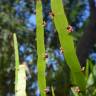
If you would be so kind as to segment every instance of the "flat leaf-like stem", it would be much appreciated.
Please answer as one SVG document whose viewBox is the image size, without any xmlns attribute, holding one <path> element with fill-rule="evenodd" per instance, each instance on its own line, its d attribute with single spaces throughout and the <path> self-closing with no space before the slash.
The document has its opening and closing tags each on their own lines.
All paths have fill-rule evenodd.
<svg viewBox="0 0 96 96">
<path fill-rule="evenodd" d="M 76 52 L 74 46 L 73 39 L 71 35 L 71 33 L 69 33 L 67 28 L 68 28 L 69 25 L 65 14 L 62 2 L 62 0 L 51 0 L 51 5 L 52 11 L 54 14 L 54 18 L 53 20 L 55 24 L 55 26 L 58 32 L 60 42 L 61 46 L 64 50 L 64 54 L 66 61 L 69 66 L 69 67 L 71 70 L 71 72 L 76 82 L 76 86 L 77 84 L 83 92 L 84 91 L 86 86 L 86 81 L 84 75 L 81 71 L 80 65 L 78 59 L 76 55 Z"/>
<path fill-rule="evenodd" d="M 46 92 L 44 91 L 46 88 L 46 81 L 45 74 L 46 64 L 44 56 L 45 56 L 45 52 L 44 39 L 44 33 L 43 22 L 42 9 L 42 5 L 41 0 L 37 0 L 36 7 L 36 21 L 37 25 L 36 29 L 36 33 L 37 47 L 37 53 L 38 57 L 37 62 L 38 78 L 38 84 L 41 96 L 46 96 Z"/>
<path fill-rule="evenodd" d="M 18 76 L 19 63 L 19 58 L 18 45 L 16 34 L 15 32 L 13 35 L 14 47 L 15 59 L 15 93 L 17 89 Z"/>
</svg>

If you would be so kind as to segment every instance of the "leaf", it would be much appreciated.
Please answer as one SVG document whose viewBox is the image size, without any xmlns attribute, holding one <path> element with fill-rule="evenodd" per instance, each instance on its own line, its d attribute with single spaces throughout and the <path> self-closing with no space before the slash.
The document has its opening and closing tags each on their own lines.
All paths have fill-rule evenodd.
<svg viewBox="0 0 96 96">
<path fill-rule="evenodd" d="M 53 85 L 51 88 L 52 92 L 52 96 L 55 96 Z"/>
<path fill-rule="evenodd" d="M 36 8 L 36 18 L 37 28 L 36 32 L 37 44 L 37 53 L 38 57 L 37 62 L 38 76 L 38 84 L 41 95 L 42 96 L 46 96 L 46 94 L 44 90 L 45 88 L 46 90 L 46 80 L 45 75 L 46 63 L 44 58 L 45 54 L 44 38 L 44 29 L 42 25 L 43 23 L 42 8 L 42 6 L 41 1 L 37 1 Z"/>
<path fill-rule="evenodd" d="M 92 72 L 91 72 L 87 81 L 87 87 L 89 87 L 95 84 L 96 82 L 96 64 L 93 68 Z"/>
<path fill-rule="evenodd" d="M 16 34 L 14 32 L 13 36 L 14 44 L 15 58 L 15 96 L 26 96 L 26 90 L 25 92 L 26 88 L 26 75 L 25 68 L 26 70 L 25 64 L 19 65 L 20 64 L 19 61 L 19 57 L 18 46 Z"/>
<path fill-rule="evenodd" d="M 84 91 L 86 86 L 86 83 L 84 75 L 81 71 L 80 65 L 78 59 L 76 55 L 76 52 L 74 46 L 73 39 L 71 35 L 67 30 L 68 25 L 69 25 L 64 11 L 63 9 L 62 0 L 52 0 L 51 5 L 52 10 L 54 14 L 55 15 L 53 20 L 55 24 L 56 28 L 58 32 L 60 43 L 62 48 L 64 49 L 64 53 L 66 61 L 69 66 L 69 68 L 70 68 L 74 78 L 75 78 L 76 82 L 76 86 L 77 84 L 80 88 L 80 89 Z"/>
<path fill-rule="evenodd" d="M 18 75 L 19 63 L 19 57 L 18 46 L 16 34 L 15 33 L 13 34 L 14 46 L 15 58 L 15 92 L 17 89 L 17 85 L 18 79 Z"/>
<path fill-rule="evenodd" d="M 88 80 L 89 74 L 89 60 L 87 60 L 86 68 L 85 72 L 86 80 Z"/>
</svg>

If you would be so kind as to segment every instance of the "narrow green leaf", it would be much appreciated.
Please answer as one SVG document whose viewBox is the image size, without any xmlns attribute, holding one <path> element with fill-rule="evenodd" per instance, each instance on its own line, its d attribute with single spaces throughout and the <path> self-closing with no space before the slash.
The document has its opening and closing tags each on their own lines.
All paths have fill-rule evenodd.
<svg viewBox="0 0 96 96">
<path fill-rule="evenodd" d="M 15 33 L 13 34 L 14 46 L 15 58 L 15 93 L 17 89 L 18 76 L 19 63 L 19 57 L 18 46 L 16 34 Z"/>
<path fill-rule="evenodd" d="M 52 92 L 52 96 L 55 96 L 53 85 L 51 88 Z"/>
<path fill-rule="evenodd" d="M 36 6 L 36 20 L 37 26 L 36 33 L 37 47 L 37 52 L 38 58 L 37 62 L 38 76 L 38 82 L 39 88 L 41 95 L 42 96 L 46 96 L 46 94 L 44 90 L 45 88 L 46 90 L 46 82 L 45 75 L 46 63 L 44 59 L 45 53 L 44 38 L 44 29 L 42 24 L 43 24 L 42 8 L 41 0 L 38 0 Z"/>
<path fill-rule="evenodd" d="M 91 72 L 87 81 L 87 88 L 94 85 L 96 81 L 95 82 L 96 76 L 96 65 L 94 65 L 92 72 Z"/>
<path fill-rule="evenodd" d="M 96 96 L 96 89 L 94 89 L 94 92 L 93 90 L 92 96 Z"/>
<path fill-rule="evenodd" d="M 64 48 L 64 54 L 66 61 L 70 68 L 74 78 L 75 78 L 76 82 L 76 83 L 80 88 L 83 92 L 84 91 L 86 86 L 86 83 L 84 75 L 81 71 L 80 65 L 78 59 L 76 55 L 76 52 L 74 46 L 73 39 L 71 35 L 67 30 L 68 25 L 69 25 L 64 11 L 63 9 L 62 0 L 50 0 L 52 1 L 51 4 L 52 10 L 55 16 L 54 17 L 54 21 L 56 28 L 58 32 L 59 38 L 61 45 L 62 48 Z"/>
<path fill-rule="evenodd" d="M 93 65 L 92 61 L 89 60 L 89 65 L 91 73 L 93 70 Z"/>
<path fill-rule="evenodd" d="M 89 76 L 87 83 L 87 88 L 93 85 L 94 84 L 94 80 L 92 72 Z"/>
<path fill-rule="evenodd" d="M 89 74 L 89 60 L 87 60 L 86 68 L 85 72 L 86 80 L 88 80 Z"/>
</svg>

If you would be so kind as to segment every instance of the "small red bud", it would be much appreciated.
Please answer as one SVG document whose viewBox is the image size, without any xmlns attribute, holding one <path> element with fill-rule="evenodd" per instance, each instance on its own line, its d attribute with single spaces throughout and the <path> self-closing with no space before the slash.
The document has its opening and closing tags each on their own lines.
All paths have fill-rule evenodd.
<svg viewBox="0 0 96 96">
<path fill-rule="evenodd" d="M 68 25 L 67 30 L 69 33 L 73 32 L 73 27 L 70 25 Z"/>
<path fill-rule="evenodd" d="M 63 53 L 64 53 L 64 48 L 60 47 L 60 52 Z"/>
<path fill-rule="evenodd" d="M 80 89 L 77 85 L 77 87 L 75 87 L 74 91 L 75 89 L 75 92 L 80 93 Z"/>
<path fill-rule="evenodd" d="M 45 27 L 46 26 L 46 22 L 44 21 L 43 20 L 42 26 Z"/>
<path fill-rule="evenodd" d="M 48 54 L 46 53 L 44 54 L 42 54 L 44 59 L 48 58 Z"/>
<path fill-rule="evenodd" d="M 45 58 L 48 58 L 48 55 L 49 54 L 45 53 Z"/>
<path fill-rule="evenodd" d="M 47 94 L 50 93 L 50 88 L 48 87 L 45 89 L 44 90 Z"/>
</svg>

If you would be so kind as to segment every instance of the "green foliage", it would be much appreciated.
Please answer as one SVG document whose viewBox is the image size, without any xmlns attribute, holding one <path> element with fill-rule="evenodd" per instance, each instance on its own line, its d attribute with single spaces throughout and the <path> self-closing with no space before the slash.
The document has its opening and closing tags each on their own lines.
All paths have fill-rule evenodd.
<svg viewBox="0 0 96 96">
<path fill-rule="evenodd" d="M 22 96 L 26 95 L 26 76 L 25 67 L 19 67 L 24 65 L 19 65 L 18 45 L 24 44 L 29 46 L 30 45 L 32 46 L 31 51 L 30 53 L 35 54 L 33 57 L 35 58 L 31 63 L 33 64 L 35 61 L 35 65 L 37 62 L 38 76 L 38 83 L 41 95 L 42 96 L 46 96 L 46 94 L 43 89 L 46 89 L 45 68 L 46 70 L 45 53 L 44 38 L 44 34 L 42 8 L 41 0 L 37 0 L 36 11 L 36 15 L 37 29 L 36 33 L 37 51 L 38 58 L 36 63 L 36 60 L 36 54 L 33 49 L 33 46 L 35 50 L 35 44 L 32 44 L 35 42 L 34 35 L 35 37 L 35 32 L 28 30 L 24 25 L 26 20 L 25 19 L 23 15 L 27 11 L 32 9 L 32 7 L 26 7 L 26 4 L 31 5 L 30 1 L 35 1 L 33 0 L 25 0 L 26 2 L 23 9 L 19 12 L 20 16 L 19 15 L 17 16 L 18 13 L 15 12 L 14 5 L 18 5 L 19 1 L 20 0 L 0 0 L 0 51 L 0 96 L 5 96 L 9 93 L 13 94 L 15 93 L 11 91 L 14 89 L 13 86 L 14 85 L 11 80 L 15 77 L 15 91 L 17 96 Z M 53 21 L 58 32 L 58 34 L 60 41 L 61 46 L 64 50 L 64 54 L 66 61 L 68 65 L 71 70 L 72 84 L 76 84 L 75 85 L 80 87 L 81 94 L 76 93 L 73 87 L 71 90 L 73 94 L 67 95 L 70 96 L 96 96 L 96 66 L 92 66 L 94 65 L 88 60 L 87 64 L 86 65 L 85 72 L 81 72 L 81 70 L 75 50 L 73 40 L 74 39 L 71 34 L 71 33 L 68 33 L 67 28 L 69 24 L 67 20 L 68 17 L 69 22 L 73 23 L 75 22 L 75 27 L 77 27 L 76 24 L 80 23 L 82 21 L 83 24 L 85 24 L 84 27 L 88 22 L 88 20 L 83 21 L 81 20 L 82 18 L 81 13 L 83 13 L 85 6 L 84 2 L 87 0 L 79 1 L 81 0 L 63 0 L 67 17 L 66 19 L 65 12 L 63 11 L 62 0 L 52 0 L 51 4 L 52 10 L 55 16 L 54 17 Z M 56 76 L 52 82 L 54 84 L 51 84 L 51 80 L 52 76 L 53 76 L 52 71 L 48 74 L 47 79 L 50 79 L 48 82 L 49 85 L 54 85 L 54 90 L 53 87 L 51 88 L 52 94 L 54 96 L 60 96 L 64 95 L 61 90 L 66 93 L 65 90 L 69 90 L 71 86 L 63 85 L 65 83 L 69 83 L 69 71 L 65 66 L 63 61 L 62 63 L 62 67 L 60 61 L 58 64 L 58 71 L 57 71 L 53 73 L 57 75 Z M 76 36 L 76 41 L 78 40 L 77 37 L 80 38 L 82 30 L 83 29 L 78 29 L 76 34 L 74 33 Z M 33 78 L 28 82 L 32 84 L 34 79 L 34 78 L 33 73 L 31 74 Z M 86 91 L 86 94 L 82 95 L 82 91 Z M 29 54 L 28 52 L 24 52 L 24 57 L 27 54 Z M 15 76 L 13 75 L 14 73 L 14 65 L 15 67 Z M 18 43 L 17 45 L 17 40 L 16 35 L 17 34 L 18 39 Z M 80 21 L 75 18 L 79 17 Z M 7 85 L 7 81 L 8 82 L 10 81 L 9 85 Z M 57 93 L 61 93 L 61 95 L 55 94 Z M 13 44 L 12 40 L 15 40 L 14 41 L 14 45 Z M 24 87 L 20 89 L 21 85 Z M 13 53 L 13 46 L 14 46 L 14 50 L 14 52 Z M 9 76 L 10 73 L 13 77 Z M 61 85 L 66 87 L 62 88 Z M 14 35 L 13 32 L 17 32 Z M 15 52 L 15 59 L 14 57 L 14 53 Z M 14 58 L 15 60 L 15 66 L 14 63 Z M 13 35 L 13 39 L 12 39 L 12 33 Z M 67 81 L 64 79 L 68 79 Z M 23 80 L 22 85 L 21 82 Z M 47 0 L 45 0 L 46 3 Z M 80 14 L 80 16 L 77 15 Z M 31 71 L 33 71 L 32 68 Z M 28 96 L 30 96 L 29 93 Z"/>
<path fill-rule="evenodd" d="M 55 96 L 53 85 L 51 88 L 52 92 L 52 96 Z"/>
<path fill-rule="evenodd" d="M 19 62 L 19 57 L 18 46 L 16 34 L 15 33 L 13 34 L 14 46 L 15 58 L 15 93 L 17 89 L 18 76 L 18 72 L 19 66 L 20 63 Z"/>
<path fill-rule="evenodd" d="M 88 80 L 89 74 L 89 63 L 90 61 L 88 59 L 86 66 L 85 74 L 86 78 L 86 82 Z"/>
<path fill-rule="evenodd" d="M 87 81 L 87 96 L 91 96 L 90 95 L 92 96 L 96 96 L 96 64 L 93 68 L 92 72 L 91 72 Z"/>
<path fill-rule="evenodd" d="M 42 10 L 42 6 L 41 1 L 37 1 L 36 8 L 36 18 L 37 26 L 36 33 L 37 47 L 37 53 L 38 57 L 37 62 L 38 76 L 38 83 L 41 94 L 41 96 L 46 96 L 46 92 L 44 90 L 46 89 L 46 85 L 45 72 L 46 66 L 45 57 L 45 53 L 44 38 L 44 34 L 43 21 Z"/>
<path fill-rule="evenodd" d="M 25 64 L 19 65 L 20 63 L 19 62 L 19 58 L 18 45 L 16 34 L 15 32 L 13 35 L 14 45 L 15 59 L 15 96 L 26 96 L 26 74 L 25 70 L 26 72 L 26 68 Z"/>
<path fill-rule="evenodd" d="M 56 28 L 58 32 L 59 38 L 61 45 L 61 46 L 64 50 L 64 54 L 66 61 L 69 66 L 71 70 L 72 75 L 75 81 L 76 85 L 78 85 L 82 91 L 85 91 L 86 84 L 84 75 L 81 71 L 79 62 L 77 57 L 76 54 L 74 46 L 73 39 L 71 35 L 71 33 L 69 33 L 67 29 L 68 25 L 69 25 L 63 9 L 62 2 L 62 0 L 52 0 L 51 4 L 52 10 L 55 15 L 54 17 L 54 21 Z"/>
</svg>

